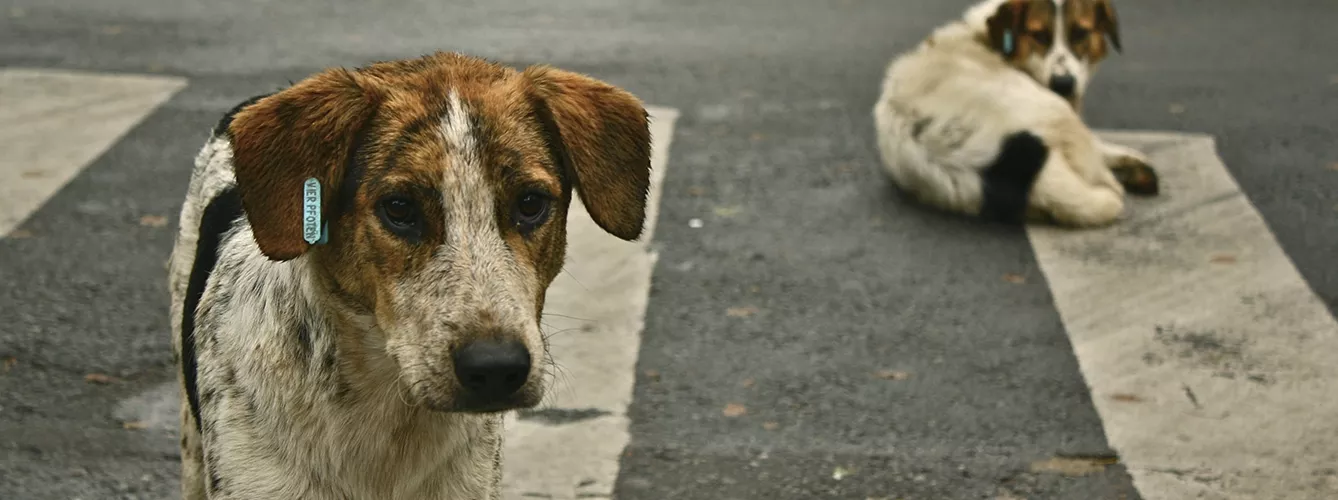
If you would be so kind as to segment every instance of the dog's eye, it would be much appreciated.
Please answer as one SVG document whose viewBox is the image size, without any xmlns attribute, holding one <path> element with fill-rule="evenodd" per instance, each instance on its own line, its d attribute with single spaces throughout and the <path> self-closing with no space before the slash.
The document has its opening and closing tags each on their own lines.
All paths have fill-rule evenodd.
<svg viewBox="0 0 1338 500">
<path fill-rule="evenodd" d="M 1083 41 L 1089 35 L 1089 31 L 1087 29 L 1080 27 L 1073 27 L 1070 31 L 1069 37 L 1071 42 L 1078 43 Z"/>
<path fill-rule="evenodd" d="M 1050 45 L 1052 42 L 1052 34 L 1046 30 L 1041 32 L 1034 32 L 1032 35 L 1035 40 L 1039 43 L 1046 46 Z"/>
<path fill-rule="evenodd" d="M 524 231 L 532 230 L 544 222 L 548 214 L 551 201 L 547 196 L 538 193 L 530 192 L 523 195 L 516 200 L 514 211 L 514 218 L 517 225 Z"/>
<path fill-rule="evenodd" d="M 412 200 L 408 198 L 400 196 L 393 196 L 383 199 L 380 203 L 380 210 L 383 217 L 384 221 L 394 229 L 411 229 L 416 226 L 418 219 L 418 211 L 416 206 Z"/>
</svg>

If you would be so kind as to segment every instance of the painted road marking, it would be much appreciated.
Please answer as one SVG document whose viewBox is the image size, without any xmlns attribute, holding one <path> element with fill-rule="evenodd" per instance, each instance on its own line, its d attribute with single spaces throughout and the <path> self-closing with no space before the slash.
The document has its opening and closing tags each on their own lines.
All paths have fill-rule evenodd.
<svg viewBox="0 0 1338 500">
<path fill-rule="evenodd" d="M 1133 203 L 1129 220 L 1106 230 L 1078 232 L 1039 226 L 1027 229 L 1113 448 L 1118 450 L 1146 500 L 1217 499 L 1313 499 L 1338 497 L 1338 324 L 1301 276 L 1216 154 L 1214 141 L 1207 136 L 1152 133 L 1102 133 L 1107 139 L 1148 152 L 1164 181 L 1161 198 Z"/>
<path fill-rule="evenodd" d="M 547 293 L 544 321 L 545 332 L 558 332 L 550 339 L 553 358 L 561 368 L 556 382 L 540 410 L 507 417 L 504 481 L 504 497 L 508 500 L 610 498 L 619 468 L 619 458 L 630 438 L 626 412 L 632 400 L 635 371 L 656 254 L 648 246 L 653 233 L 677 110 L 649 106 L 652 138 L 652 176 L 645 233 L 637 242 L 623 242 L 598 228 L 578 201 L 572 201 L 568 223 L 568 254 L 566 267 Z"/>
<path fill-rule="evenodd" d="M 6 236 L 51 196 L 157 107 L 186 85 L 183 78 L 158 76 L 101 74 L 42 69 L 0 68 L 0 143 L 5 146 L 0 148 L 0 237 Z"/>
</svg>

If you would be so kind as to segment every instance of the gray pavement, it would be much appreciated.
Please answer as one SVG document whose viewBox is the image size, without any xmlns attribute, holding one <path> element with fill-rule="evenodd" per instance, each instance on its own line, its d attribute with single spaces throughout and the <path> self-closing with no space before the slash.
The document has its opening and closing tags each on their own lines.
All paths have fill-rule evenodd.
<svg viewBox="0 0 1338 500">
<path fill-rule="evenodd" d="M 1101 462 L 1113 454 L 1024 229 L 987 226 L 924 210 L 902 200 L 877 173 L 870 111 L 886 61 L 966 6 L 962 1 L 607 1 L 377 2 L 145 0 L 6 0 L 0 3 L 0 65 L 176 75 L 190 84 L 113 145 L 20 226 L 25 237 L 0 238 L 0 359 L 14 359 L 0 379 L 0 499 L 170 498 L 178 486 L 172 437 L 125 429 L 113 414 L 117 403 L 172 379 L 163 264 L 193 156 L 219 115 L 237 102 L 328 65 L 349 65 L 439 50 L 459 50 L 517 65 L 540 62 L 583 71 L 626 87 L 653 105 L 679 109 L 653 247 L 658 250 L 630 410 L 631 434 L 613 494 L 620 499 L 1006 498 L 1139 499 L 1122 465 L 1082 474 L 1055 474 L 1033 466 L 1058 456 Z M 1338 171 L 1333 129 L 1338 112 L 1337 3 L 1330 0 L 1255 1 L 1119 0 L 1125 51 L 1102 68 L 1087 103 L 1089 119 L 1098 128 L 1182 131 L 1215 135 L 1221 157 L 1310 286 L 1332 312 L 1338 305 Z M 723 419 L 721 410 L 732 403 L 748 408 L 745 416 Z M 145 214 L 169 217 L 165 227 L 139 224 Z M 110 385 L 85 382 L 89 372 L 116 377 Z M 1025 277 L 1022 286 L 999 279 L 1007 273 Z"/>
</svg>

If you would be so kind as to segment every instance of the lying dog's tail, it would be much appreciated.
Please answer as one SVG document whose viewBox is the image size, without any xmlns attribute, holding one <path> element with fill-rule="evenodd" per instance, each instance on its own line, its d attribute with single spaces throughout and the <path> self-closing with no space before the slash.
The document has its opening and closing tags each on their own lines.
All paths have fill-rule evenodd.
<svg viewBox="0 0 1338 500">
<path fill-rule="evenodd" d="M 988 220 L 1011 223 L 1020 223 L 1025 219 L 1031 190 L 1049 155 L 1049 149 L 1038 136 L 1026 131 L 1020 131 L 1005 137 L 999 153 L 989 165 L 980 171 L 981 179 L 981 191 L 980 216 Z"/>
</svg>

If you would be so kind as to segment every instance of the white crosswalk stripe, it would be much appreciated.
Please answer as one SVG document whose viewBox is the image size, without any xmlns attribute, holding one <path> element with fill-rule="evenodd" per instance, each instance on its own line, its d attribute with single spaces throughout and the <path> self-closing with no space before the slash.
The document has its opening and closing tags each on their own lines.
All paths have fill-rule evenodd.
<svg viewBox="0 0 1338 500">
<path fill-rule="evenodd" d="M 185 80 L 177 77 L 102 74 L 40 69 L 0 68 L 0 144 L 5 144 L 0 149 L 0 237 L 4 237 L 93 160 L 156 108 L 185 86 Z"/>
<path fill-rule="evenodd" d="M 1163 196 L 1133 205 L 1131 219 L 1104 231 L 1074 232 L 1045 227 L 1030 227 L 1030 236 L 1111 443 L 1125 461 L 1142 496 L 1148 500 L 1211 499 L 1236 500 L 1338 498 L 1338 404 L 1332 385 L 1338 378 L 1338 325 L 1292 264 L 1260 216 L 1220 161 L 1210 137 L 1179 134 L 1107 133 L 1109 139 L 1147 151 L 1163 176 Z"/>
</svg>

